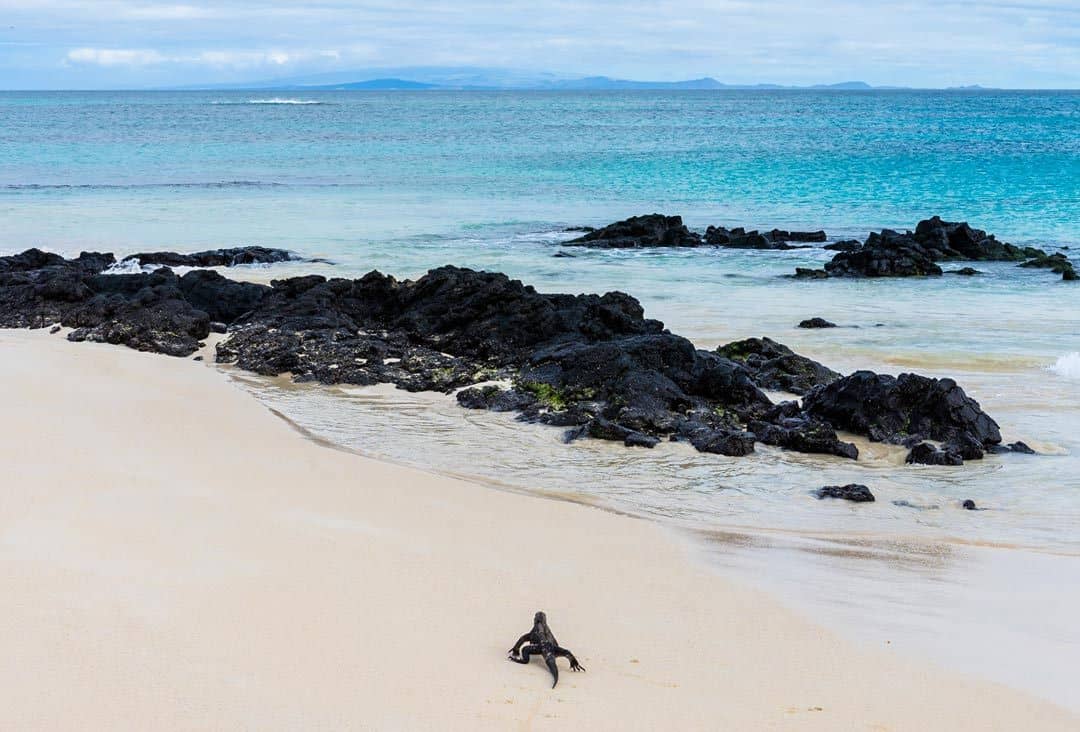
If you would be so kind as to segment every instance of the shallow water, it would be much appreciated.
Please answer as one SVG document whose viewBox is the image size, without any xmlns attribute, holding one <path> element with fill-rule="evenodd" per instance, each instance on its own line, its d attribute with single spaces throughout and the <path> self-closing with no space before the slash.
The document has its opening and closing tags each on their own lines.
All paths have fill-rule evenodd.
<svg viewBox="0 0 1080 732">
<path fill-rule="evenodd" d="M 515 423 L 513 416 L 465 411 L 443 395 L 413 395 L 387 388 L 329 389 L 240 376 L 256 396 L 315 434 L 370 454 L 523 490 L 535 489 L 650 517 L 709 536 L 732 531 L 755 541 L 706 543 L 715 562 L 816 611 L 823 620 L 872 638 L 903 637 L 914 651 L 1069 702 L 1055 675 L 1079 643 L 1069 624 L 1080 602 L 1051 585 L 1075 577 L 1080 535 L 1080 285 L 1008 264 L 978 263 L 982 276 L 910 280 L 797 282 L 781 276 L 828 260 L 826 251 L 574 251 L 574 258 L 553 258 L 569 224 L 597 224 L 653 210 L 682 214 L 693 229 L 713 224 L 828 230 L 831 238 L 863 237 L 873 227 L 905 228 L 932 214 L 968 220 L 1010 242 L 1053 247 L 1080 247 L 1080 93 L 793 92 L 654 93 L 307 93 L 290 98 L 240 92 L 0 94 L 0 251 L 36 245 L 64 252 L 263 244 L 333 259 L 335 266 L 298 264 L 236 269 L 231 275 L 262 279 L 309 271 L 354 277 L 374 268 L 406 278 L 446 263 L 502 271 L 550 292 L 628 291 L 654 316 L 703 347 L 765 334 L 842 372 L 861 368 L 954 377 L 999 422 L 1007 441 L 1021 439 L 1044 454 L 995 456 L 957 468 L 904 466 L 902 450 L 862 442 L 859 462 L 761 448 L 746 459 L 701 454 L 681 444 L 636 451 L 594 440 L 562 445 L 560 429 Z M 854 481 L 869 484 L 878 502 L 859 506 L 813 499 L 812 488 Z M 811 315 L 825 317 L 842 327 L 808 332 L 794 326 Z M 974 629 L 1005 639 L 992 650 L 982 648 Z M 873 548 L 837 551 L 835 544 L 858 539 Z M 966 497 L 988 510 L 960 510 Z"/>
</svg>

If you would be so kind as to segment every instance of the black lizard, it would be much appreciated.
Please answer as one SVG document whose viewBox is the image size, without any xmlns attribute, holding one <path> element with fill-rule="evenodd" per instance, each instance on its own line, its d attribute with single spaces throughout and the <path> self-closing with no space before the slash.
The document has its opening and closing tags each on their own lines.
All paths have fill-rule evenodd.
<svg viewBox="0 0 1080 732">
<path fill-rule="evenodd" d="M 548 626 L 545 613 L 540 611 L 535 614 L 533 628 L 521 637 L 509 651 L 509 660 L 523 664 L 529 663 L 530 655 L 542 655 L 554 679 L 552 689 L 557 685 L 559 675 L 556 659 L 561 656 L 569 659 L 571 671 L 586 671 L 584 667 L 580 665 L 572 652 L 559 646 L 557 640 Z M 521 648 L 526 643 L 530 644 Z"/>
</svg>

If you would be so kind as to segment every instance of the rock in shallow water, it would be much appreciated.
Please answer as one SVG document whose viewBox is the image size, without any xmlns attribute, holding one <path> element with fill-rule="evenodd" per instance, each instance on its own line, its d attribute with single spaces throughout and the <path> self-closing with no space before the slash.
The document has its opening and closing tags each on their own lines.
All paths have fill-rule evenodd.
<svg viewBox="0 0 1080 732">
<path fill-rule="evenodd" d="M 937 276 L 943 273 L 937 262 L 962 260 L 981 261 L 1016 261 L 1047 256 L 1040 250 L 1028 247 L 1024 248 L 998 241 L 995 236 L 970 226 L 965 222 L 947 222 L 936 216 L 917 223 L 915 231 L 899 232 L 887 229 L 869 235 L 866 241 L 860 247 L 831 245 L 825 248 L 841 250 L 822 270 L 796 270 L 796 278 L 805 279 L 816 277 L 892 277 Z M 958 274 L 975 273 L 966 268 Z"/>
<path fill-rule="evenodd" d="M 906 463 L 912 464 L 951 466 L 963 465 L 963 457 L 957 452 L 953 450 L 943 450 L 929 443 L 922 442 L 914 446 L 906 457 Z"/>
<path fill-rule="evenodd" d="M 853 502 L 874 502 L 876 499 L 868 487 L 861 484 L 849 484 L 841 486 L 826 486 L 816 491 L 815 494 L 819 499 L 832 498 L 845 500 Z"/>
<path fill-rule="evenodd" d="M 838 326 L 836 324 L 819 317 L 814 317 L 801 321 L 798 325 L 798 327 L 804 329 L 811 329 L 834 328 Z"/>
<path fill-rule="evenodd" d="M 299 259 L 286 250 L 255 246 L 244 246 L 235 248 L 212 250 L 187 254 L 172 252 L 157 252 L 139 253 L 127 256 L 122 261 L 136 261 L 140 266 L 155 265 L 170 267 L 230 267 L 243 264 L 267 264 Z"/>
<path fill-rule="evenodd" d="M 669 216 L 655 213 L 650 215 L 636 216 L 590 231 L 582 236 L 563 243 L 567 246 L 577 246 L 597 248 L 695 247 L 701 246 L 703 242 L 699 235 L 690 231 L 684 224 L 680 216 Z"/>
<path fill-rule="evenodd" d="M 951 379 L 934 379 L 913 374 L 902 374 L 898 377 L 860 371 L 825 386 L 816 388 L 804 397 L 803 406 L 806 412 L 839 428 L 868 436 L 872 441 L 912 446 L 925 440 L 937 440 L 951 446 L 966 459 L 981 457 L 981 451 L 1002 442 L 998 424 Z"/>
</svg>

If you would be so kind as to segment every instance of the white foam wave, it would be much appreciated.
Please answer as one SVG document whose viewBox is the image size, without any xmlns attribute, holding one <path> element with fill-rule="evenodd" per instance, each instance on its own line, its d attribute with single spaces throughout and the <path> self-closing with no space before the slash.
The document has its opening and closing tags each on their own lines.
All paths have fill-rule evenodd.
<svg viewBox="0 0 1080 732">
<path fill-rule="evenodd" d="M 140 274 L 151 273 L 163 267 L 163 265 L 157 264 L 152 264 L 140 265 L 137 259 L 126 259 L 117 262 L 103 271 L 102 274 L 107 275 L 117 275 Z M 181 275 L 198 268 L 185 266 L 175 266 L 170 268 L 176 275 Z"/>
<path fill-rule="evenodd" d="M 247 100 L 247 104 L 262 105 L 320 105 L 325 103 L 317 100 L 286 98 L 276 98 L 258 99 Z"/>
<path fill-rule="evenodd" d="M 1047 367 L 1048 370 L 1062 377 L 1069 379 L 1080 380 L 1080 352 L 1071 352 L 1058 358 L 1055 363 Z"/>
<path fill-rule="evenodd" d="M 137 274 L 153 271 L 153 268 L 146 266 L 140 266 L 138 260 L 134 259 L 120 260 L 106 269 L 101 273 L 107 275 L 114 275 Z"/>
</svg>

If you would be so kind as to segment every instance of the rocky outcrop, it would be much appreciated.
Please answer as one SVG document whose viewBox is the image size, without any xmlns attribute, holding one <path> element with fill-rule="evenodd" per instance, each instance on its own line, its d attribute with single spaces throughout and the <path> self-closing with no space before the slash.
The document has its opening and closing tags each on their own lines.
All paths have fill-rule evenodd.
<svg viewBox="0 0 1080 732">
<path fill-rule="evenodd" d="M 815 494 L 819 499 L 832 498 L 846 500 L 853 502 L 874 502 L 876 499 L 868 487 L 861 484 L 849 484 L 841 486 L 826 486 L 816 491 Z"/>
<path fill-rule="evenodd" d="M 132 254 L 124 258 L 123 262 L 136 262 L 141 266 L 153 265 L 171 267 L 229 267 L 246 264 L 261 264 L 278 263 L 299 258 L 286 250 L 255 246 L 211 250 L 187 254 L 172 252 L 153 252 Z"/>
<path fill-rule="evenodd" d="M 815 387 L 831 383 L 840 378 L 840 374 L 815 361 L 795 353 L 787 347 L 766 337 L 745 339 L 718 347 L 716 352 L 724 357 L 743 364 L 748 370 L 752 379 L 757 386 L 765 390 L 780 391 L 803 395 Z"/>
<path fill-rule="evenodd" d="M 926 440 L 934 440 L 945 443 L 947 450 L 956 453 L 964 459 L 980 459 L 984 452 L 1001 443 L 1001 435 L 997 423 L 951 379 L 934 379 L 913 374 L 902 374 L 898 377 L 861 371 L 810 391 L 803 399 L 803 407 L 807 414 L 827 422 L 838 428 L 866 436 L 873 441 L 904 445 L 910 447 Z"/>
<path fill-rule="evenodd" d="M 309 275 L 273 281 L 270 286 L 233 281 L 214 271 L 196 269 L 180 277 L 167 268 L 135 274 L 103 274 L 116 261 L 108 254 L 87 253 L 70 260 L 36 250 L 0 259 L 0 327 L 49 327 L 58 322 L 73 329 L 69 339 L 99 341 L 177 356 L 191 356 L 211 331 L 228 333 L 217 347 L 217 360 L 263 375 L 289 375 L 298 382 L 359 384 L 392 383 L 406 390 L 454 392 L 463 407 L 518 413 L 520 419 L 565 427 L 567 440 L 590 437 L 649 448 L 666 438 L 688 443 L 700 451 L 732 456 L 752 454 L 757 443 L 855 460 L 859 451 L 837 437 L 838 428 L 885 440 L 939 439 L 967 459 L 1000 442 L 996 424 L 952 382 L 908 375 L 895 379 L 865 372 L 846 378 L 770 339 L 748 339 L 707 352 L 646 317 L 640 304 L 628 294 L 580 295 L 546 294 L 502 274 L 451 267 L 436 268 L 413 282 L 374 272 L 354 280 Z M 807 393 L 803 403 L 773 404 L 762 389 Z"/>
<path fill-rule="evenodd" d="M 582 236 L 563 243 L 566 246 L 580 246 L 596 248 L 701 247 L 702 241 L 700 235 L 692 232 L 684 225 L 681 216 L 667 216 L 655 213 L 647 215 L 632 217 L 586 233 Z"/>
<path fill-rule="evenodd" d="M 871 234 L 861 246 L 854 246 L 855 242 L 843 242 L 844 246 L 832 245 L 825 248 L 840 250 L 822 270 L 796 271 L 796 278 L 807 279 L 818 277 L 891 277 L 936 276 L 943 274 L 938 262 L 963 260 L 978 261 L 1018 261 L 1047 256 L 1040 250 L 1028 247 L 1019 247 L 997 240 L 995 236 L 974 228 L 965 222 L 947 222 L 936 216 L 917 223 L 915 231 L 899 232 L 887 229 Z M 974 273 L 960 270 L 961 275 Z"/>
<path fill-rule="evenodd" d="M 935 262 L 934 256 L 915 240 L 910 234 L 903 234 L 890 230 L 885 230 L 871 235 L 860 249 L 839 252 L 824 268 L 829 277 L 890 277 L 933 276 L 942 275 L 942 270 Z"/>
<path fill-rule="evenodd" d="M 1030 257 L 1035 250 L 1028 248 L 1022 248 L 1006 243 L 998 241 L 994 235 L 972 227 L 966 222 L 944 222 L 938 215 L 918 223 L 912 238 L 930 252 L 936 261 L 964 260 L 969 261 L 1019 261 Z"/>
<path fill-rule="evenodd" d="M 687 228 L 680 216 L 667 216 L 656 213 L 628 218 L 597 229 L 586 227 L 575 227 L 564 230 L 568 232 L 584 232 L 583 236 L 562 243 L 567 246 L 577 246 L 601 248 L 695 247 L 706 245 L 732 248 L 785 250 L 805 247 L 793 246 L 788 242 L 806 243 L 827 241 L 827 234 L 823 231 L 792 231 L 777 229 L 764 232 L 737 227 L 731 229 L 709 225 L 703 237 Z"/>
<path fill-rule="evenodd" d="M 744 227 L 729 228 L 714 226 L 709 226 L 705 233 L 705 243 L 710 245 L 730 248 L 753 249 L 790 250 L 803 247 L 791 246 L 788 242 L 825 242 L 827 237 L 824 231 L 808 232 L 795 232 L 777 229 L 762 233 L 756 230 L 747 231 Z"/>
<path fill-rule="evenodd" d="M 1077 281 L 1080 277 L 1075 270 L 1074 266 L 1068 258 L 1062 253 L 1057 253 L 1049 255 L 1039 251 L 1037 255 L 1020 264 L 1019 267 L 1029 268 L 1048 269 L 1054 273 L 1062 275 L 1063 281 Z"/>
</svg>

